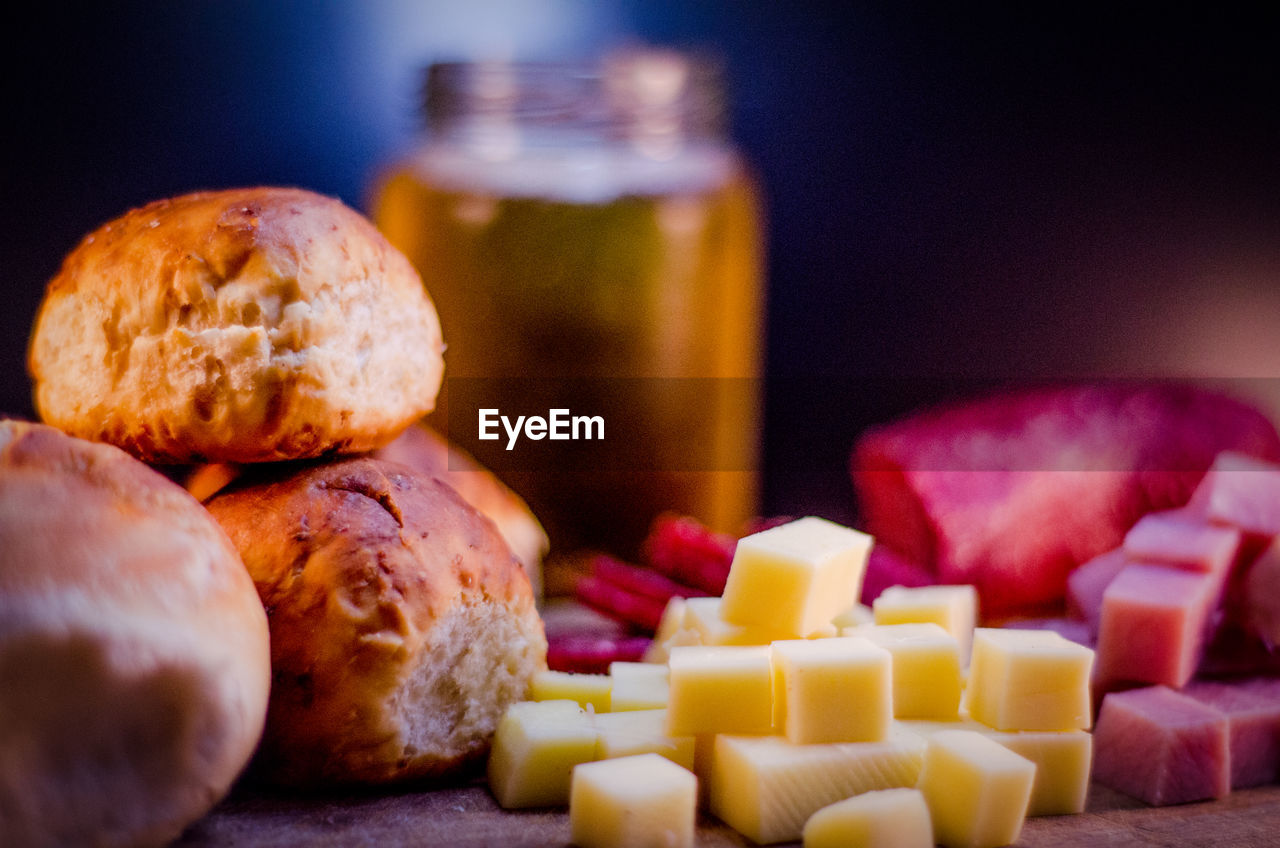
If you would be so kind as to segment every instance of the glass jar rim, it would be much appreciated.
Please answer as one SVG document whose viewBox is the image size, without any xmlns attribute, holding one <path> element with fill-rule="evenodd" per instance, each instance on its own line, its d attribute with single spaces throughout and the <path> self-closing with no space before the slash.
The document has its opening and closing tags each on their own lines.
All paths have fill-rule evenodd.
<svg viewBox="0 0 1280 848">
<path fill-rule="evenodd" d="M 629 47 L 608 52 L 595 59 L 533 60 L 453 60 L 432 62 L 424 69 L 422 104 L 429 131 L 447 133 L 482 123 L 503 122 L 529 129 L 543 128 L 597 135 L 615 140 L 656 132 L 677 133 L 684 139 L 719 139 L 724 136 L 727 111 L 724 66 L 719 56 L 711 51 L 660 47 Z"/>
</svg>

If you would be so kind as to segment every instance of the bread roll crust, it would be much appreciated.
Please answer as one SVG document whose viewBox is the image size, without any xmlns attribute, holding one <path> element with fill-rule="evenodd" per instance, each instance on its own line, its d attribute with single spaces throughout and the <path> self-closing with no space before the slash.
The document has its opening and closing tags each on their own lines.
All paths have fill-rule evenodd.
<svg viewBox="0 0 1280 848">
<path fill-rule="evenodd" d="M 195 499 L 172 482 L 114 447 L 77 440 L 43 425 L 0 421 L 0 845 L 141 846 L 168 844 L 221 798 L 250 759 L 264 724 L 270 678 L 267 620 L 252 584 L 228 538 Z"/>
<path fill-rule="evenodd" d="M 510 703 L 525 696 L 532 673 L 545 666 L 545 638 L 527 578 L 492 524 L 442 481 L 382 460 L 358 458 L 323 464 L 251 469 L 206 504 L 241 552 L 270 618 L 274 678 L 267 726 L 258 763 L 261 773 L 283 784 L 372 783 L 456 774 L 484 756 L 497 721 Z"/>
<path fill-rule="evenodd" d="M 542 598 L 542 562 L 550 543 L 545 531 L 524 500 L 474 458 L 424 423 L 420 422 L 409 428 L 394 441 L 374 453 L 375 457 L 405 465 L 419 472 L 440 477 L 459 493 L 463 499 L 494 521 L 507 544 L 525 569 L 537 601 Z"/>
<path fill-rule="evenodd" d="M 439 320 L 417 272 L 368 220 L 339 201 L 303 189 L 258 187 L 195 193 L 158 201 L 131 211 L 87 236 L 67 257 L 48 287 L 34 327 L 28 358 L 38 411 L 45 421 L 77 436 L 113 443 L 146 461 L 158 463 L 269 461 L 368 451 L 385 444 L 433 407 L 444 368 Z"/>
</svg>

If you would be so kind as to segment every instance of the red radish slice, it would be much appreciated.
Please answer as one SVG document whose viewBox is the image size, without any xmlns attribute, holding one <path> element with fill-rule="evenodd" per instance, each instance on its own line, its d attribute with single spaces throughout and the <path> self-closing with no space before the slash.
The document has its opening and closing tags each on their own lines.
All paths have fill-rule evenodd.
<svg viewBox="0 0 1280 848">
<path fill-rule="evenodd" d="M 631 592 L 592 575 L 580 577 L 575 586 L 575 595 L 579 601 L 603 613 L 634 626 L 651 634 L 655 632 L 667 602 L 663 600 Z"/>
<path fill-rule="evenodd" d="M 610 663 L 617 661 L 636 662 L 641 660 L 651 641 L 648 637 L 640 636 L 621 637 L 563 636 L 548 640 L 547 663 L 550 670 L 584 673 L 607 673 Z"/>
<path fill-rule="evenodd" d="M 712 531 L 693 518 L 668 514 L 656 517 L 644 545 L 646 558 L 655 570 L 682 584 L 692 586 L 712 595 L 718 595 L 723 592 L 737 541 L 730 535 Z"/>
<path fill-rule="evenodd" d="M 681 584 L 651 569 L 635 566 L 605 554 L 601 554 L 592 558 L 590 565 L 590 574 L 629 592 L 657 599 L 665 602 L 672 597 L 687 597 L 704 596 L 709 594 L 703 590 Z"/>
<path fill-rule="evenodd" d="M 548 640 L 569 636 L 583 636 L 615 638 L 630 635 L 630 628 L 625 624 L 585 605 L 570 597 L 555 597 L 547 599 L 540 612 Z"/>
</svg>

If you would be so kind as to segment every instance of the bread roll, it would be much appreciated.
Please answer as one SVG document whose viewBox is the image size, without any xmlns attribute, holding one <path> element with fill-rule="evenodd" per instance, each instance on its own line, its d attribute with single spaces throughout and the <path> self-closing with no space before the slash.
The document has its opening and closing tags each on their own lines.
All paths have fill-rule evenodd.
<svg viewBox="0 0 1280 848">
<path fill-rule="evenodd" d="M 242 563 L 224 533 L 199 504 L 177 485 L 113 447 L 73 439 L 44 425 L 0 421 L 0 846 L 159 846 L 170 842 L 221 798 L 250 758 L 264 725 L 270 676 L 267 618 Z"/>
<path fill-rule="evenodd" d="M 543 528 L 524 500 L 472 457 L 425 424 L 420 423 L 407 429 L 400 437 L 374 453 L 376 457 L 404 464 L 417 471 L 437 476 L 444 480 L 470 504 L 492 520 L 525 570 L 537 600 L 542 594 L 542 561 L 548 549 L 548 538 Z"/>
<path fill-rule="evenodd" d="M 546 641 L 527 578 L 494 526 L 441 480 L 386 461 L 360 457 L 331 463 L 246 468 L 241 477 L 205 504 L 237 545 L 269 613 L 274 684 L 259 764 L 262 774 L 283 784 L 371 782 L 456 775 L 485 754 L 497 722 L 510 703 L 524 697 L 532 674 L 545 666 Z"/>
<path fill-rule="evenodd" d="M 372 453 L 373 457 L 399 463 L 424 474 L 440 477 L 459 493 L 467 502 L 493 521 L 528 576 L 536 600 L 540 600 L 543 592 L 542 564 L 549 542 L 546 533 L 523 499 L 472 457 L 425 424 L 420 422 L 411 426 L 394 441 Z M 242 472 L 242 467 L 234 464 L 218 463 L 198 465 L 179 477 L 184 485 L 198 500 L 205 501 L 235 480 Z"/>
<path fill-rule="evenodd" d="M 255 462 L 368 451 L 385 444 L 433 407 L 444 369 L 438 316 L 415 269 L 365 218 L 336 200 L 298 189 L 263 187 L 197 193 L 151 203 L 101 227 L 76 246 L 49 284 L 35 324 L 28 356 L 38 410 L 43 420 L 77 436 L 110 442 L 152 463 Z"/>
</svg>

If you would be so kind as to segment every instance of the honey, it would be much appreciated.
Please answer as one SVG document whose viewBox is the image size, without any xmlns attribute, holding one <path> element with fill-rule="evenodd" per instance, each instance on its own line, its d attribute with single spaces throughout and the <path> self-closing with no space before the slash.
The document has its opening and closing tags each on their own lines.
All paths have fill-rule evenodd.
<svg viewBox="0 0 1280 848">
<path fill-rule="evenodd" d="M 716 78 L 690 57 L 663 51 L 640 51 L 592 65 L 435 65 L 427 78 L 428 140 L 381 175 L 370 204 L 375 223 L 418 267 L 440 314 L 446 345 L 446 385 L 434 423 L 490 464 L 530 505 L 548 531 L 553 552 L 591 547 L 633 554 L 655 514 L 666 509 L 691 514 L 715 528 L 737 533 L 758 508 L 757 455 L 759 443 L 763 281 L 760 199 L 750 171 L 724 138 Z M 555 457 L 522 464 L 520 449 L 502 452 L 508 441 L 476 443 L 476 404 L 522 411 L 550 385 L 553 397 L 605 422 L 599 443 L 574 445 L 578 462 L 560 466 Z"/>
</svg>

